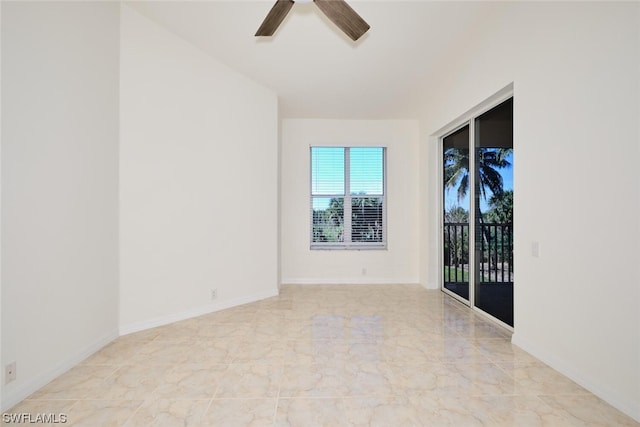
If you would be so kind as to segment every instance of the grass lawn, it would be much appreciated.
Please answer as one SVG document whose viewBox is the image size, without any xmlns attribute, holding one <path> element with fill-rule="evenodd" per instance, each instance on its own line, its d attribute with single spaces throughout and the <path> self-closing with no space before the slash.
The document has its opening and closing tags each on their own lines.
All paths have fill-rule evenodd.
<svg viewBox="0 0 640 427">
<path fill-rule="evenodd" d="M 467 271 L 464 271 L 460 268 L 444 266 L 444 282 L 469 282 L 469 275 Z M 448 275 L 451 274 L 451 276 Z"/>
</svg>

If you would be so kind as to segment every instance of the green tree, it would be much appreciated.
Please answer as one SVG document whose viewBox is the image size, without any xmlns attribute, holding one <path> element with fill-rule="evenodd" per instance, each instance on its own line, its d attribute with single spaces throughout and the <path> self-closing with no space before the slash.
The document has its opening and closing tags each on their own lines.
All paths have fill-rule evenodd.
<svg viewBox="0 0 640 427">
<path fill-rule="evenodd" d="M 460 206 L 454 206 L 445 212 L 445 222 L 447 227 L 445 230 L 445 265 L 450 265 L 467 264 L 469 251 L 468 244 L 468 230 L 469 212 Z"/>
<path fill-rule="evenodd" d="M 508 223 L 512 223 L 513 219 L 513 190 L 504 191 L 504 192 L 492 195 L 489 201 L 489 210 L 486 215 L 487 222 L 493 222 L 503 224 Z"/>
<path fill-rule="evenodd" d="M 448 209 L 450 210 L 445 211 L 445 222 L 450 223 L 467 223 L 469 220 L 469 215 L 467 210 L 460 206 L 454 206 Z"/>
<path fill-rule="evenodd" d="M 513 218 L 513 191 L 509 190 L 492 196 L 489 201 L 489 210 L 484 217 L 488 223 L 494 223 L 502 225 L 493 228 L 492 235 L 492 241 L 497 242 L 495 262 L 506 261 L 501 259 L 506 247 L 513 248 L 513 232 L 512 228 Z M 511 260 L 510 251 L 506 251 L 509 271 L 513 273 L 513 266 Z"/>
<path fill-rule="evenodd" d="M 334 226 L 342 226 L 344 222 L 344 198 L 333 198 L 330 200 L 329 207 L 325 210 L 327 222 Z"/>
<path fill-rule="evenodd" d="M 351 237 L 353 242 L 382 242 L 383 238 L 382 231 L 382 224 L 383 212 L 382 199 L 378 197 L 370 197 L 354 196 L 352 199 L 352 233 Z"/>
<path fill-rule="evenodd" d="M 334 198 L 329 201 L 329 205 L 323 209 L 314 209 L 312 214 L 313 216 L 313 242 L 338 242 L 343 241 L 344 217 L 344 199 L 340 198 Z"/>
<path fill-rule="evenodd" d="M 353 196 L 351 204 L 351 242 L 383 242 L 383 206 L 382 199 L 378 197 Z M 313 242 L 344 242 L 344 224 L 345 220 L 344 203 L 344 198 L 332 198 L 325 209 L 318 209 L 313 211 Z"/>
</svg>

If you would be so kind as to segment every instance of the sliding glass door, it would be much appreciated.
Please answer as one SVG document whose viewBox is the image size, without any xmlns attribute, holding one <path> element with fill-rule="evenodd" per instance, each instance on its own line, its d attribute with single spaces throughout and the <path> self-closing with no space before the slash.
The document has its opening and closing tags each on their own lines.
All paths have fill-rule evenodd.
<svg viewBox="0 0 640 427">
<path fill-rule="evenodd" d="M 443 201 L 444 211 L 443 234 L 443 288 L 468 302 L 470 297 L 469 276 L 470 248 L 469 243 L 469 204 L 468 189 L 470 177 L 468 173 L 470 128 L 467 124 L 443 138 L 443 158 L 444 196 Z"/>
<path fill-rule="evenodd" d="M 513 286 L 514 282 L 513 261 L 513 99 L 511 98 L 476 116 L 470 117 L 468 122 L 443 137 L 443 271 L 442 289 L 510 326 L 513 326 Z"/>
</svg>

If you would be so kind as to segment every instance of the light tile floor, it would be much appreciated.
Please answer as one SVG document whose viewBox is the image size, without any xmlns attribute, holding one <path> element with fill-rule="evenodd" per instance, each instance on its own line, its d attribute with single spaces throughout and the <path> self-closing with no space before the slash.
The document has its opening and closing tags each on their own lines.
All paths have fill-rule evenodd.
<svg viewBox="0 0 640 427">
<path fill-rule="evenodd" d="M 64 413 L 68 418 L 66 425 L 83 426 L 390 426 L 636 426 L 640 425 L 565 377 L 510 344 L 510 334 L 441 293 L 416 286 L 284 286 L 277 297 L 134 334 L 122 336 L 9 411 L 13 413 Z"/>
</svg>

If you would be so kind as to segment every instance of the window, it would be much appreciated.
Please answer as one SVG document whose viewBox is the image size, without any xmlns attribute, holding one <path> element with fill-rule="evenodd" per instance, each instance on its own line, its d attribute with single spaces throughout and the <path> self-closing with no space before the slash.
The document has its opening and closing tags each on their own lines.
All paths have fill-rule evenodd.
<svg viewBox="0 0 640 427">
<path fill-rule="evenodd" d="M 384 147 L 311 147 L 311 249 L 339 248 L 344 249 L 377 249 L 386 247 L 385 151 Z"/>
</svg>

